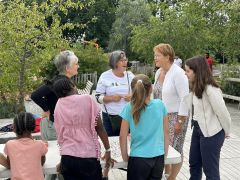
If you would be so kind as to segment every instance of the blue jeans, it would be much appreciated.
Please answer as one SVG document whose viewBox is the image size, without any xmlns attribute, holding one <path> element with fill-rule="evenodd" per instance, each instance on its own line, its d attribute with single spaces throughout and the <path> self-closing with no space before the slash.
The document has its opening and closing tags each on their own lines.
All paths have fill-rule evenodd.
<svg viewBox="0 0 240 180">
<path fill-rule="evenodd" d="M 224 142 L 225 137 L 225 133 L 223 129 L 215 135 L 210 137 L 204 137 L 202 132 L 197 122 L 195 120 L 194 122 L 194 127 L 192 135 L 190 150 L 189 158 L 190 174 L 190 180 L 201 180 L 202 178 L 202 168 L 204 172 L 207 180 L 220 180 L 219 166 L 220 154 L 221 149 Z"/>
<path fill-rule="evenodd" d="M 101 162 L 96 159 L 98 158 L 83 158 L 65 155 L 64 154 L 61 158 L 61 172 L 64 178 L 64 180 L 102 180 L 102 169 L 100 163 Z"/>
</svg>

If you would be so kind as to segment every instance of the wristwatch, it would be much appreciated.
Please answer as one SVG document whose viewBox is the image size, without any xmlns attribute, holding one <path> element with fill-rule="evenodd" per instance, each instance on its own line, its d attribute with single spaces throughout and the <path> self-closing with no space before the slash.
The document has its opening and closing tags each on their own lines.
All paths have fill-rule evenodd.
<svg viewBox="0 0 240 180">
<path fill-rule="evenodd" d="M 180 118 L 178 121 L 181 125 L 183 122 Z"/>
</svg>

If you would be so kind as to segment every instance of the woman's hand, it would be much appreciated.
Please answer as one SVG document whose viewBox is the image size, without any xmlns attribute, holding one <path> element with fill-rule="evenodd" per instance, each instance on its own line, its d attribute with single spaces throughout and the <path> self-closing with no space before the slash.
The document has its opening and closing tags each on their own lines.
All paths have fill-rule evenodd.
<svg viewBox="0 0 240 180">
<path fill-rule="evenodd" d="M 174 126 L 174 132 L 175 134 L 179 134 L 182 130 L 182 128 L 184 124 L 187 119 L 186 116 L 182 116 L 178 115 L 177 118 L 177 120 Z"/>
<path fill-rule="evenodd" d="M 111 101 L 114 102 L 119 102 L 121 100 L 122 96 L 118 95 L 115 95 L 111 96 Z"/>
<path fill-rule="evenodd" d="M 228 139 L 230 138 L 230 135 L 225 135 L 225 138 Z"/>
<path fill-rule="evenodd" d="M 47 112 L 42 112 L 41 117 L 41 118 L 45 118 L 49 119 L 50 113 L 50 111 L 45 111 Z"/>
<path fill-rule="evenodd" d="M 123 96 L 124 100 L 128 102 L 131 100 L 131 95 L 125 95 L 127 96 Z"/>
<path fill-rule="evenodd" d="M 175 134 L 179 134 L 182 130 L 182 123 L 180 123 L 177 121 L 174 126 L 174 132 Z"/>
<path fill-rule="evenodd" d="M 56 169 L 57 173 L 61 173 L 61 163 L 59 163 L 56 165 Z"/>
<path fill-rule="evenodd" d="M 113 167 L 115 162 L 117 162 L 117 161 L 111 158 L 111 152 L 109 151 L 110 152 L 105 152 L 104 156 L 100 159 L 105 160 L 105 168 L 108 169 L 111 167 L 112 168 Z"/>
<path fill-rule="evenodd" d="M 5 167 L 9 169 L 10 169 L 10 163 L 9 158 L 5 157 L 6 156 L 2 153 L 0 153 L 0 164 Z"/>
</svg>

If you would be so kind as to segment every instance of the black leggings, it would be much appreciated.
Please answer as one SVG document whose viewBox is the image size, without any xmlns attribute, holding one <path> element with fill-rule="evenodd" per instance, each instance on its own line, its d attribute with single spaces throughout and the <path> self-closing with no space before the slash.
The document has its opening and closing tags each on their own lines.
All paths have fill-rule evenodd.
<svg viewBox="0 0 240 180">
<path fill-rule="evenodd" d="M 128 180 L 161 180 L 164 166 L 164 155 L 163 155 L 151 158 L 134 157 L 130 157 L 128 162 L 127 179 Z"/>
<path fill-rule="evenodd" d="M 100 163 L 101 162 L 96 159 L 98 158 L 84 158 L 76 157 L 65 155 L 64 154 L 61 158 L 61 172 L 64 178 L 64 180 L 102 180 L 102 171 Z"/>
</svg>

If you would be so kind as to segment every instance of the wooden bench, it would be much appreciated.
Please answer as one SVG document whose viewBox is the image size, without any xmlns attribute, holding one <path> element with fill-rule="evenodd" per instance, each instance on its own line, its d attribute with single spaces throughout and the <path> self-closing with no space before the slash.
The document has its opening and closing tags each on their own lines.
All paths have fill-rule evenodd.
<svg viewBox="0 0 240 180">
<path fill-rule="evenodd" d="M 91 81 L 87 81 L 86 86 L 84 89 L 78 89 L 78 94 L 89 94 L 90 96 L 91 92 L 91 91 L 93 84 Z"/>
<path fill-rule="evenodd" d="M 227 94 L 223 94 L 224 99 L 225 98 L 234 100 L 239 102 L 238 109 L 240 108 L 240 97 L 238 96 L 231 95 Z M 226 81 L 233 82 L 235 82 L 240 83 L 240 78 L 226 78 Z"/>
</svg>

